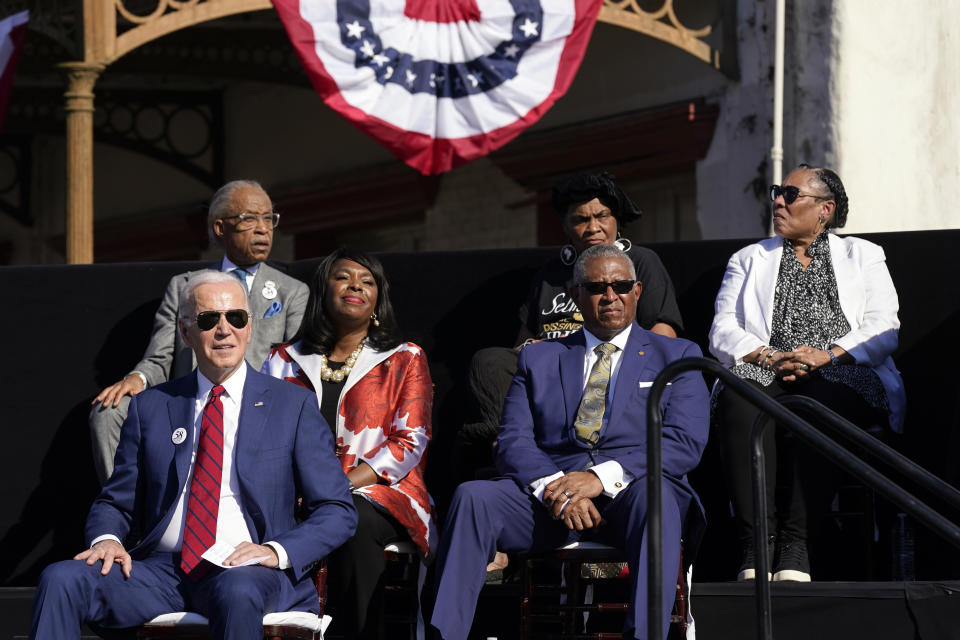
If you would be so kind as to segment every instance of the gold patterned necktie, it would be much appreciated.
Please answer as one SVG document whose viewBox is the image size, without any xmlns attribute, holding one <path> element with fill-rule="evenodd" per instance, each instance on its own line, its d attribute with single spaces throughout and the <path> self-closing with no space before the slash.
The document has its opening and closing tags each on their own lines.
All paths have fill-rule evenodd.
<svg viewBox="0 0 960 640">
<path fill-rule="evenodd" d="M 580 403 L 575 424 L 577 439 L 588 445 L 595 445 L 599 439 L 608 392 L 611 372 L 612 354 L 617 350 L 616 346 L 610 343 L 603 343 L 593 349 L 598 357 L 591 370 Z"/>
</svg>

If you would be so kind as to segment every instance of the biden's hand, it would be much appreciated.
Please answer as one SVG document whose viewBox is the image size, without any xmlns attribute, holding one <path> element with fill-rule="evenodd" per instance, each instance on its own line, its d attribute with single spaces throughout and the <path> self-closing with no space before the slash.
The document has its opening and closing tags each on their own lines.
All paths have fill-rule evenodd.
<svg viewBox="0 0 960 640">
<path fill-rule="evenodd" d="M 267 545 L 258 545 L 245 541 L 237 545 L 233 552 L 222 562 L 226 566 L 239 566 L 251 559 L 266 556 L 259 564 L 266 567 L 275 568 L 279 566 L 279 559 L 275 550 L 271 547 Z"/>
<path fill-rule="evenodd" d="M 74 560 L 82 560 L 91 566 L 102 559 L 103 565 L 100 573 L 105 576 L 110 572 L 115 562 L 119 564 L 124 577 L 129 578 L 132 570 L 132 559 L 121 543 L 111 539 L 106 539 L 98 542 L 90 548 L 74 556 Z"/>
</svg>

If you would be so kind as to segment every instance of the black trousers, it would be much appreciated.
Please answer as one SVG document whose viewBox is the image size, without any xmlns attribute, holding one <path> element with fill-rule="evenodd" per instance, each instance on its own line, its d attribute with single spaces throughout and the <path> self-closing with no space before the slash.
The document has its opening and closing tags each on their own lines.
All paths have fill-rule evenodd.
<svg viewBox="0 0 960 640">
<path fill-rule="evenodd" d="M 464 425 L 463 431 L 467 440 L 491 442 L 495 439 L 501 416 L 504 401 L 517 368 L 518 352 L 511 348 L 491 347 L 480 350 L 474 354 L 468 375 L 468 384 L 474 402 L 473 415 L 474 421 Z"/>
<path fill-rule="evenodd" d="M 473 356 L 467 378 L 471 399 L 467 414 L 467 421 L 458 432 L 455 445 L 456 473 L 456 484 L 475 479 L 488 479 L 498 475 L 493 464 L 493 444 L 496 438 L 504 401 L 517 367 L 518 354 L 513 348 L 491 347 L 477 351 Z"/>
<path fill-rule="evenodd" d="M 816 452 L 800 444 L 782 427 L 767 428 L 762 439 L 765 461 L 768 530 L 771 534 L 803 540 L 807 540 L 809 527 L 817 524 L 831 503 L 843 472 Z M 725 478 L 731 498 L 738 536 L 745 545 L 752 539 L 754 514 L 751 483 L 750 432 L 758 410 L 737 394 L 725 389 L 720 395 L 717 409 L 719 433 Z M 815 372 L 806 382 L 784 383 L 778 380 L 765 388 L 752 381 L 748 381 L 772 397 L 789 394 L 811 397 L 863 429 L 877 424 L 887 427 L 888 419 L 884 413 L 871 407 L 852 389 L 845 384 L 829 382 Z"/>
<path fill-rule="evenodd" d="M 331 633 L 348 638 L 377 638 L 379 601 L 382 596 L 382 579 L 386 564 L 383 549 L 389 543 L 409 539 L 408 531 L 392 517 L 361 496 L 353 494 L 353 500 L 358 512 L 358 525 L 355 534 L 328 558 L 328 601 L 330 614 L 333 618 Z"/>
</svg>

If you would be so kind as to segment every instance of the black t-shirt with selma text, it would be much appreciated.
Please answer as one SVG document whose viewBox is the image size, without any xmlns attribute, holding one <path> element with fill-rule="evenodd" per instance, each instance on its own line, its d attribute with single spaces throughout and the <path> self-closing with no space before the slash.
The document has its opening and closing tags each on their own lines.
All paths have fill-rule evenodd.
<svg viewBox="0 0 960 640">
<path fill-rule="evenodd" d="M 581 328 L 583 321 L 582 315 L 567 291 L 568 285 L 573 277 L 573 266 L 563 264 L 558 257 L 544 265 L 533 279 L 526 302 L 520 309 L 521 322 L 536 339 L 563 337 Z M 678 335 L 683 331 L 683 325 L 672 282 L 657 254 L 649 249 L 634 245 L 626 252 L 635 265 L 638 279 L 643 285 L 637 308 L 637 323 L 646 330 L 661 322 L 671 325 Z"/>
</svg>

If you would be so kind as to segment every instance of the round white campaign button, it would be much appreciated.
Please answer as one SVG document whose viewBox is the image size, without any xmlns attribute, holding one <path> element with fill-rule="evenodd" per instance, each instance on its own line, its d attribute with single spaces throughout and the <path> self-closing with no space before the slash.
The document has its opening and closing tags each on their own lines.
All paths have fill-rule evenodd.
<svg viewBox="0 0 960 640">
<path fill-rule="evenodd" d="M 187 434 L 186 429 L 182 428 L 177 428 L 172 435 L 172 442 L 176 445 L 183 443 L 186 439 Z"/>
<path fill-rule="evenodd" d="M 271 300 L 277 297 L 278 292 L 275 286 L 270 286 L 274 284 L 274 283 L 268 281 L 262 290 L 262 294 L 265 299 Z"/>
</svg>

